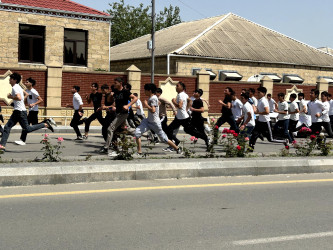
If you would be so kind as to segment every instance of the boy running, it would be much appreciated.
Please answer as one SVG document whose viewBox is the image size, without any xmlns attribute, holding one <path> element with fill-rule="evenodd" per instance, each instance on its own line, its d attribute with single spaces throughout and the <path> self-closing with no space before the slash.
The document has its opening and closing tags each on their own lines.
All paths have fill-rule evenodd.
<svg viewBox="0 0 333 250">
<path fill-rule="evenodd" d="M 167 136 L 162 129 L 161 122 L 159 116 L 159 102 L 157 97 L 155 94 L 156 90 L 156 86 L 153 84 L 145 84 L 144 89 L 145 91 L 145 95 L 149 97 L 149 99 L 144 101 L 144 107 L 148 109 L 148 118 L 145 118 L 141 123 L 136 129 L 135 134 L 137 145 L 137 150 L 139 155 L 142 155 L 141 138 L 142 134 L 149 130 L 153 131 L 159 136 L 160 140 L 166 143 L 170 146 L 176 151 L 178 155 L 182 153 L 182 149 L 174 144 L 171 140 L 169 140 Z"/>
<path fill-rule="evenodd" d="M 29 108 L 29 112 L 27 117 L 28 121 L 28 125 L 29 124 L 33 125 L 38 124 L 38 104 L 42 103 L 43 101 L 38 92 L 34 87 L 36 85 L 36 81 L 31 78 L 27 78 L 25 86 L 26 85 L 27 89 L 25 90 L 28 94 L 25 98 Z M 22 146 L 26 145 L 27 132 L 26 130 L 22 130 L 21 136 L 19 141 L 14 142 L 18 145 L 22 145 Z"/>
<path fill-rule="evenodd" d="M 85 133 L 83 137 L 84 140 L 88 139 L 89 130 L 91 122 L 97 119 L 102 126 L 104 121 L 102 114 L 102 110 L 100 109 L 102 101 L 102 93 L 99 93 L 98 90 L 99 86 L 98 83 L 92 83 L 91 86 L 91 91 L 90 95 L 86 95 L 86 99 L 89 105 L 92 101 L 94 108 L 94 112 L 89 118 L 85 119 L 84 118 L 85 126 Z"/>
<path fill-rule="evenodd" d="M 113 157 L 117 156 L 117 152 L 113 151 L 108 152 L 112 140 L 114 135 L 115 130 L 122 125 L 126 121 L 129 114 L 128 111 L 130 106 L 131 106 L 137 101 L 137 97 L 135 96 L 128 90 L 123 87 L 124 82 L 123 78 L 119 77 L 115 78 L 114 89 L 113 99 L 115 103 L 116 111 L 116 116 L 108 128 L 108 135 L 105 144 L 100 151 L 100 153 L 108 153 L 109 157 Z"/>
<path fill-rule="evenodd" d="M 56 125 L 52 118 L 45 121 L 45 123 L 41 123 L 29 126 L 27 117 L 27 113 L 24 102 L 24 94 L 23 90 L 19 84 L 21 80 L 21 75 L 14 72 L 10 77 L 9 82 L 12 87 L 12 92 L 6 96 L 13 100 L 14 110 L 11 116 L 5 126 L 3 134 L 1 139 L 0 146 L 0 150 L 5 151 L 5 147 L 11 130 L 13 126 L 15 126 L 18 121 L 22 128 L 28 133 L 43 128 L 49 128 L 53 133 L 54 131 L 52 125 Z"/>
</svg>

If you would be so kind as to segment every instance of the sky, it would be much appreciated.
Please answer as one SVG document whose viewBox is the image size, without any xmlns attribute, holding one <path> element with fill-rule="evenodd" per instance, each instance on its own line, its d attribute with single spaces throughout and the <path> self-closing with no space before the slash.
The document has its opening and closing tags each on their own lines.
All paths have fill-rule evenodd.
<svg viewBox="0 0 333 250">
<path fill-rule="evenodd" d="M 233 0 L 155 0 L 156 12 L 171 5 L 180 7 L 180 14 L 182 21 L 190 21 L 226 14 L 231 12 L 259 24 L 314 47 L 328 47 L 333 48 L 333 34 L 332 30 L 333 18 L 332 9 L 333 11 L 333 1 L 331 0 Z M 110 8 L 109 3 L 120 1 L 102 0 L 72 0 L 76 2 L 101 11 L 105 11 Z M 126 5 L 138 6 L 141 2 L 146 6 L 151 5 L 151 0 L 125 0 Z"/>
</svg>

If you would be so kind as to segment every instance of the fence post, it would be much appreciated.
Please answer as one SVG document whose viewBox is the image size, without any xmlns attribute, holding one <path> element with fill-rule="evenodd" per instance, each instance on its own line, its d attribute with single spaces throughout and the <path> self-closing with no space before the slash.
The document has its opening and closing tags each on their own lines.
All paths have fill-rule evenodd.
<svg viewBox="0 0 333 250">
<path fill-rule="evenodd" d="M 266 76 L 264 76 L 261 80 L 261 84 L 262 82 L 261 86 L 266 88 L 267 90 L 267 95 L 268 93 L 272 94 L 273 97 L 273 81 L 270 77 Z"/>
<path fill-rule="evenodd" d="M 131 65 L 126 71 L 128 76 L 128 84 L 129 82 L 132 86 L 132 88 L 131 92 L 134 93 L 138 93 L 139 98 L 140 98 L 141 80 L 141 70 L 136 67 L 135 65 Z"/>
<path fill-rule="evenodd" d="M 329 82 L 324 78 L 320 78 L 319 80 L 318 78 L 317 85 L 317 89 L 319 90 L 320 94 L 323 92 L 323 91 L 327 91 L 328 93 L 329 87 Z M 319 94 L 319 99 L 320 97 L 320 96 Z"/>
<path fill-rule="evenodd" d="M 49 117 L 56 116 L 60 116 L 61 114 L 61 109 L 62 87 L 62 67 L 58 66 L 49 66 L 47 70 L 47 75 L 46 96 L 47 94 L 46 103 L 46 115 Z M 58 122 L 61 122 L 56 119 L 54 119 Z"/>
<path fill-rule="evenodd" d="M 197 74 L 197 88 L 203 90 L 203 93 L 202 98 L 208 101 L 209 103 L 209 93 L 210 87 L 209 89 L 210 79 L 210 74 L 205 69 L 201 69 Z M 208 107 L 207 107 L 204 102 L 205 110 L 205 111 L 203 114 L 204 117 L 208 117 Z"/>
</svg>

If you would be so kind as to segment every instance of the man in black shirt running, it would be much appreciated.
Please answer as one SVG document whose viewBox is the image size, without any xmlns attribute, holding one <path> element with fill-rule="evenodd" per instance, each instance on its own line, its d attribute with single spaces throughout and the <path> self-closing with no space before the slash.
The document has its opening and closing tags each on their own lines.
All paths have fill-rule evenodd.
<svg viewBox="0 0 333 250">
<path fill-rule="evenodd" d="M 98 91 L 98 87 L 99 89 L 98 83 L 92 83 L 91 86 L 91 91 L 92 91 L 90 95 L 86 95 L 86 99 L 89 105 L 92 101 L 93 102 L 94 110 L 94 112 L 89 118 L 85 119 L 85 134 L 83 137 L 83 139 L 87 139 L 88 138 L 90 123 L 96 119 L 97 119 L 102 126 L 104 121 L 103 122 L 102 110 L 100 109 L 102 101 L 102 93 L 99 93 Z"/>
</svg>

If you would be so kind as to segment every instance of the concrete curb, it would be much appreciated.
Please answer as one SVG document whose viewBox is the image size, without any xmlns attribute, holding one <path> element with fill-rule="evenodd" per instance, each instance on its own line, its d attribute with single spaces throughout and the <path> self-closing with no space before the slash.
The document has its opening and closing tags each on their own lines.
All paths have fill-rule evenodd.
<svg viewBox="0 0 333 250">
<path fill-rule="evenodd" d="M 25 186 L 30 185 L 53 184 L 78 183 L 91 182 L 130 180 L 140 180 L 182 178 L 228 176 L 261 175 L 288 174 L 315 173 L 333 172 L 333 158 L 329 157 L 310 157 L 308 158 L 277 158 L 213 159 L 182 159 L 154 160 L 114 161 L 84 161 L 53 163 L 46 163 L 2 164 L 0 171 L 0 186 Z"/>
</svg>

